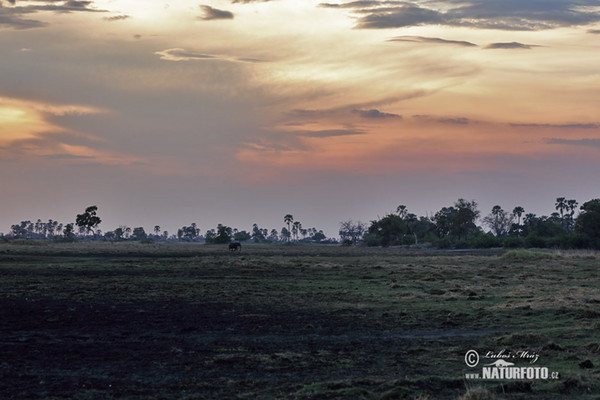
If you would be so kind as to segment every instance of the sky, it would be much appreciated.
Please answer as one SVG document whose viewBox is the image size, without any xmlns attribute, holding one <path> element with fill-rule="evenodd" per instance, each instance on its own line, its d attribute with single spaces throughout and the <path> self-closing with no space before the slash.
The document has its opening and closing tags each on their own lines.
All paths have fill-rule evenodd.
<svg viewBox="0 0 600 400">
<path fill-rule="evenodd" d="M 156 224 L 173 235 L 179 227 L 196 222 L 202 233 L 221 224 L 249 231 L 255 222 L 260 228 L 282 229 L 284 216 L 291 213 L 305 228 L 314 227 L 336 238 L 341 220 L 371 221 L 394 211 L 400 203 L 419 216 L 430 215 L 461 198 L 476 201 L 483 217 L 497 204 L 509 211 L 519 204 L 528 213 L 551 215 L 557 196 L 583 202 L 600 197 L 600 0 L 454 0 L 424 1 L 203 0 L 197 1 L 69 0 L 0 0 L 0 232 L 9 233 L 11 225 L 23 220 L 52 219 L 68 224 L 89 205 L 97 205 L 103 231 L 142 226 L 150 233 Z"/>
</svg>

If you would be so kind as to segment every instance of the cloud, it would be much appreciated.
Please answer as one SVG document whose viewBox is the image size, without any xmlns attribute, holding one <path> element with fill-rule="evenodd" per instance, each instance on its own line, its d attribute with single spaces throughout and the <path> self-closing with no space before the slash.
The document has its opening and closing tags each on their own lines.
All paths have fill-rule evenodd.
<svg viewBox="0 0 600 400">
<path fill-rule="evenodd" d="M 380 112 L 380 111 L 376 109 L 364 110 L 358 110 L 356 109 L 351 112 L 359 115 L 363 118 L 375 119 L 394 118 L 402 118 L 402 116 L 397 114 L 387 113 Z"/>
<path fill-rule="evenodd" d="M 587 123 L 561 124 L 546 124 L 524 123 L 511 123 L 510 126 L 515 127 L 529 127 L 556 128 L 565 129 L 563 128 L 578 129 L 600 129 L 600 124 Z"/>
<path fill-rule="evenodd" d="M 427 25 L 439 25 L 504 30 L 539 30 L 570 26 L 586 25 L 600 21 L 600 11 L 595 0 L 475 0 L 467 3 L 462 0 L 443 0 L 435 3 L 428 3 L 424 6 L 415 1 L 357 1 L 345 3 L 321 3 L 321 7 L 337 9 L 349 9 L 354 13 L 359 15 L 356 27 L 362 29 L 383 29 Z"/>
<path fill-rule="evenodd" d="M 471 123 L 471 119 L 464 117 L 436 117 L 429 115 L 413 115 L 413 118 L 423 121 L 430 122 L 445 124 L 462 125 L 466 125 Z"/>
<path fill-rule="evenodd" d="M 20 30 L 46 27 L 48 24 L 38 20 L 24 18 L 25 15 L 34 14 L 43 11 L 53 11 L 61 13 L 80 12 L 106 12 L 106 10 L 92 8 L 94 2 L 90 1 L 79 1 L 75 0 L 65 1 L 33 1 L 21 0 L 18 4 L 14 0 L 8 2 L 12 5 L 5 8 L 0 1 L 0 27 L 4 26 L 7 27 Z"/>
<path fill-rule="evenodd" d="M 594 30 L 588 30 L 587 32 L 591 34 L 600 34 L 600 29 L 596 30 L 592 29 Z"/>
<path fill-rule="evenodd" d="M 442 14 L 435 10 L 409 5 L 405 5 L 395 8 L 386 8 L 381 10 L 371 11 L 367 12 L 367 15 L 359 19 L 358 28 L 367 29 L 397 28 L 402 27 L 416 26 L 433 24 L 434 25 L 444 24 L 444 18 Z"/>
<path fill-rule="evenodd" d="M 387 40 L 387 41 L 392 42 L 410 42 L 423 43 L 440 44 L 455 45 L 469 47 L 476 47 L 477 45 L 473 43 L 465 41 L 448 40 L 440 38 L 436 38 L 417 36 L 397 36 Z"/>
<path fill-rule="evenodd" d="M 192 52 L 187 51 L 181 48 L 174 48 L 161 51 L 155 52 L 155 54 L 160 56 L 161 60 L 174 61 L 204 61 L 217 60 L 242 63 L 256 63 L 263 62 L 265 61 L 253 58 L 239 57 L 241 58 L 218 55 L 214 55 Z"/>
<path fill-rule="evenodd" d="M 272 0 L 233 0 L 232 2 L 233 4 L 240 3 L 245 4 L 261 2 L 268 2 Z"/>
<path fill-rule="evenodd" d="M 581 146 L 595 148 L 600 149 L 600 139 L 598 138 L 571 139 L 552 138 L 544 139 L 545 143 L 552 144 L 570 145 L 575 146 Z"/>
<path fill-rule="evenodd" d="M 357 129 L 329 129 L 331 130 L 303 131 L 294 131 L 293 133 L 298 136 L 305 137 L 322 138 L 342 136 L 357 135 L 362 135 L 367 133 L 363 130 Z"/>
<path fill-rule="evenodd" d="M 111 21 L 116 21 L 125 20 L 131 18 L 129 15 L 117 15 L 115 16 L 107 17 L 103 18 L 104 20 Z"/>
<path fill-rule="evenodd" d="M 530 49 L 534 47 L 540 47 L 536 45 L 521 44 L 523 43 L 513 42 L 509 42 L 511 43 L 493 43 L 486 46 L 485 49 Z"/>
<path fill-rule="evenodd" d="M 229 19 L 233 19 L 234 15 L 232 12 L 224 10 L 216 9 L 207 5 L 200 5 L 204 13 L 204 17 L 199 17 L 199 19 L 204 20 L 212 20 Z"/>
</svg>

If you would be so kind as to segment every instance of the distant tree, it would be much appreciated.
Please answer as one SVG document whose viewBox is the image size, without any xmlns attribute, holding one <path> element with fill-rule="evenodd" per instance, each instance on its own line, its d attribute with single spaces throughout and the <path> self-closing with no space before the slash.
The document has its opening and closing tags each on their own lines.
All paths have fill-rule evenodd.
<svg viewBox="0 0 600 400">
<path fill-rule="evenodd" d="M 347 241 L 354 245 L 358 244 L 361 239 L 366 231 L 367 228 L 365 224 L 359 221 L 354 223 L 351 219 L 340 223 L 339 235 L 342 242 Z"/>
<path fill-rule="evenodd" d="M 90 206 L 86 208 L 85 212 L 76 216 L 76 225 L 82 229 L 86 229 L 85 230 L 88 234 L 94 230 L 101 222 L 101 219 L 97 215 L 98 206 Z"/>
<path fill-rule="evenodd" d="M 286 214 L 284 217 L 284 223 L 288 224 L 287 225 L 287 231 L 288 233 L 291 232 L 291 222 L 292 224 L 294 220 L 292 215 L 290 214 Z M 292 235 L 287 235 L 287 240 L 289 241 L 291 236 Z"/>
<path fill-rule="evenodd" d="M 575 222 L 574 213 L 575 215 L 575 210 L 577 209 L 578 203 L 575 199 L 569 199 L 571 200 L 567 200 L 567 207 L 569 212 L 565 217 L 565 225 L 566 229 L 570 231 L 573 229 Z"/>
<path fill-rule="evenodd" d="M 231 242 L 232 234 L 232 228 L 222 225 L 223 224 L 218 224 L 217 229 L 217 234 L 214 240 L 214 243 L 221 244 L 229 243 Z"/>
<path fill-rule="evenodd" d="M 71 223 L 70 223 L 66 225 L 63 231 L 63 235 L 65 239 L 70 241 L 75 239 L 74 230 L 74 225 Z"/>
<path fill-rule="evenodd" d="M 556 199 L 555 208 L 558 212 L 559 210 L 561 220 L 562 220 L 564 212 L 564 211 L 568 209 L 567 201 L 566 201 L 565 197 L 559 197 L 557 198 Z"/>
<path fill-rule="evenodd" d="M 518 206 L 514 208 L 512 212 L 514 217 L 518 218 L 517 219 L 517 225 L 520 225 L 521 219 L 522 216 L 525 211 L 523 207 L 519 206 Z"/>
<path fill-rule="evenodd" d="M 594 199 L 584 203 L 581 207 L 581 213 L 578 217 L 576 222 L 575 229 L 578 234 L 582 235 L 590 241 L 590 246 L 600 248 L 600 199 Z"/>
<path fill-rule="evenodd" d="M 313 241 L 318 243 L 323 241 L 326 240 L 326 236 L 321 229 L 319 231 L 313 234 L 311 238 Z"/>
<path fill-rule="evenodd" d="M 109 231 L 104 234 L 104 239 L 110 241 L 110 242 L 114 242 L 116 238 L 116 236 L 115 231 Z"/>
<path fill-rule="evenodd" d="M 279 234 L 276 229 L 272 229 L 270 233 L 266 239 L 272 242 L 278 242 L 279 240 Z"/>
<path fill-rule="evenodd" d="M 437 212 L 432 218 L 432 222 L 434 223 L 434 230 L 436 234 L 439 238 L 443 238 L 451 234 L 452 227 L 453 221 L 456 217 L 456 210 L 452 207 L 444 207 Z"/>
<path fill-rule="evenodd" d="M 205 234 L 205 239 L 206 243 L 214 243 L 214 241 L 217 235 L 215 229 L 209 229 Z"/>
<path fill-rule="evenodd" d="M 455 220 L 453 222 L 453 231 L 459 239 L 465 238 L 470 234 L 477 231 L 477 227 L 475 222 L 479 216 L 479 212 L 477 209 L 477 203 L 473 200 L 469 202 L 461 198 L 457 200 L 454 206 L 457 212 Z"/>
<path fill-rule="evenodd" d="M 298 237 L 300 232 L 302 228 L 302 224 L 298 221 L 295 221 L 293 224 L 292 231 L 294 235 L 296 241 L 298 241 Z"/>
<path fill-rule="evenodd" d="M 386 247 L 393 245 L 398 245 L 403 243 L 403 237 L 408 231 L 407 223 L 399 215 L 393 214 L 389 214 L 379 220 L 373 221 L 372 220 L 367 232 L 370 236 L 370 245 L 374 245 L 377 244 Z"/>
<path fill-rule="evenodd" d="M 156 236 L 159 236 L 161 231 L 161 227 L 159 225 L 155 225 L 154 228 L 154 232 Z"/>
<path fill-rule="evenodd" d="M 179 240 L 189 241 L 193 241 L 200 236 L 200 229 L 198 228 L 196 223 L 193 223 L 189 226 L 185 226 L 179 229 L 178 230 L 177 236 Z"/>
<path fill-rule="evenodd" d="M 266 240 L 266 237 L 263 231 L 259 228 L 257 224 L 253 224 L 253 225 L 251 237 L 252 239 L 255 243 L 262 242 Z"/>
<path fill-rule="evenodd" d="M 240 242 L 244 242 L 249 240 L 252 238 L 251 234 L 244 230 L 234 233 L 233 238 L 236 241 Z"/>
<path fill-rule="evenodd" d="M 114 230 L 114 240 L 115 240 L 119 241 L 124 239 L 124 227 L 120 227 Z"/>
<path fill-rule="evenodd" d="M 407 216 L 408 210 L 407 212 L 407 207 L 404 205 L 399 205 L 396 210 L 401 219 L 405 219 L 405 217 Z"/>
<path fill-rule="evenodd" d="M 137 227 L 133 229 L 132 240 L 139 241 L 141 241 L 147 239 L 147 235 L 143 227 Z"/>
<path fill-rule="evenodd" d="M 281 230 L 280 237 L 282 241 L 286 241 L 289 242 L 291 237 L 291 234 L 289 230 L 284 227 Z"/>
<path fill-rule="evenodd" d="M 492 233 L 496 236 L 501 237 L 507 235 L 512 223 L 513 216 L 504 211 L 499 205 L 495 205 L 492 209 L 491 213 L 488 216 L 484 217 L 483 222 L 490 228 Z"/>
<path fill-rule="evenodd" d="M 11 226 L 11 235 L 16 238 L 27 238 L 29 233 L 28 228 L 28 226 L 32 223 L 29 221 L 22 221 L 18 224 L 15 224 Z"/>
</svg>

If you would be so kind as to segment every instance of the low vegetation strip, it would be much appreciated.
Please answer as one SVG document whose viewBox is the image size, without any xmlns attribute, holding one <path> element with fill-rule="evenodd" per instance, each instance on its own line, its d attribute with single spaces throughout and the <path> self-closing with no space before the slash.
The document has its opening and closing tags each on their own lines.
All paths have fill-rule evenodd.
<svg viewBox="0 0 600 400">
<path fill-rule="evenodd" d="M 489 398 L 561 399 L 566 397 L 592 400 L 600 389 L 598 340 L 600 289 L 597 253 L 509 252 L 505 253 L 415 252 L 396 249 L 350 248 L 335 246 L 245 246 L 242 253 L 230 253 L 226 246 L 182 245 L 140 245 L 87 243 L 0 247 L 0 377 L 0 398 L 26 399 L 78 398 L 83 399 L 220 399 L 227 398 L 284 399 L 456 399 L 484 393 Z M 464 378 L 478 374 L 478 368 L 501 359 L 524 367 L 529 358 L 505 358 L 506 354 L 537 355 L 535 365 L 559 373 L 555 378 L 532 380 L 480 380 Z M 465 365 L 465 353 L 475 349 L 482 360 L 476 368 Z"/>
</svg>

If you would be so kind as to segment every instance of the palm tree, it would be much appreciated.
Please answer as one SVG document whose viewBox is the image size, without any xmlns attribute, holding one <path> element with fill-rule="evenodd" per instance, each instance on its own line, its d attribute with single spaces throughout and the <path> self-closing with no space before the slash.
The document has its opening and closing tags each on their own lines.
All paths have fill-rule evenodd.
<svg viewBox="0 0 600 400">
<path fill-rule="evenodd" d="M 284 223 L 286 223 L 288 227 L 288 232 L 292 231 L 291 230 L 290 225 L 293 221 L 293 216 L 290 214 L 286 214 L 284 217 Z M 288 240 L 289 242 L 289 239 Z"/>
<path fill-rule="evenodd" d="M 404 205 L 399 205 L 396 210 L 401 219 L 403 219 L 406 217 L 408 210 L 407 212 L 407 207 Z"/>
<path fill-rule="evenodd" d="M 513 209 L 513 215 L 517 217 L 518 219 L 517 225 L 520 225 L 520 221 L 521 217 L 525 211 L 523 207 L 519 206 L 518 206 Z"/>
<path fill-rule="evenodd" d="M 293 224 L 292 233 L 293 231 L 296 241 L 298 240 L 298 235 L 302 227 L 301 223 L 299 221 L 295 221 Z"/>
<path fill-rule="evenodd" d="M 563 217 L 564 211 L 568 209 L 568 206 L 565 197 L 560 197 L 556 199 L 555 208 L 556 210 L 560 212 L 561 220 Z"/>
</svg>

